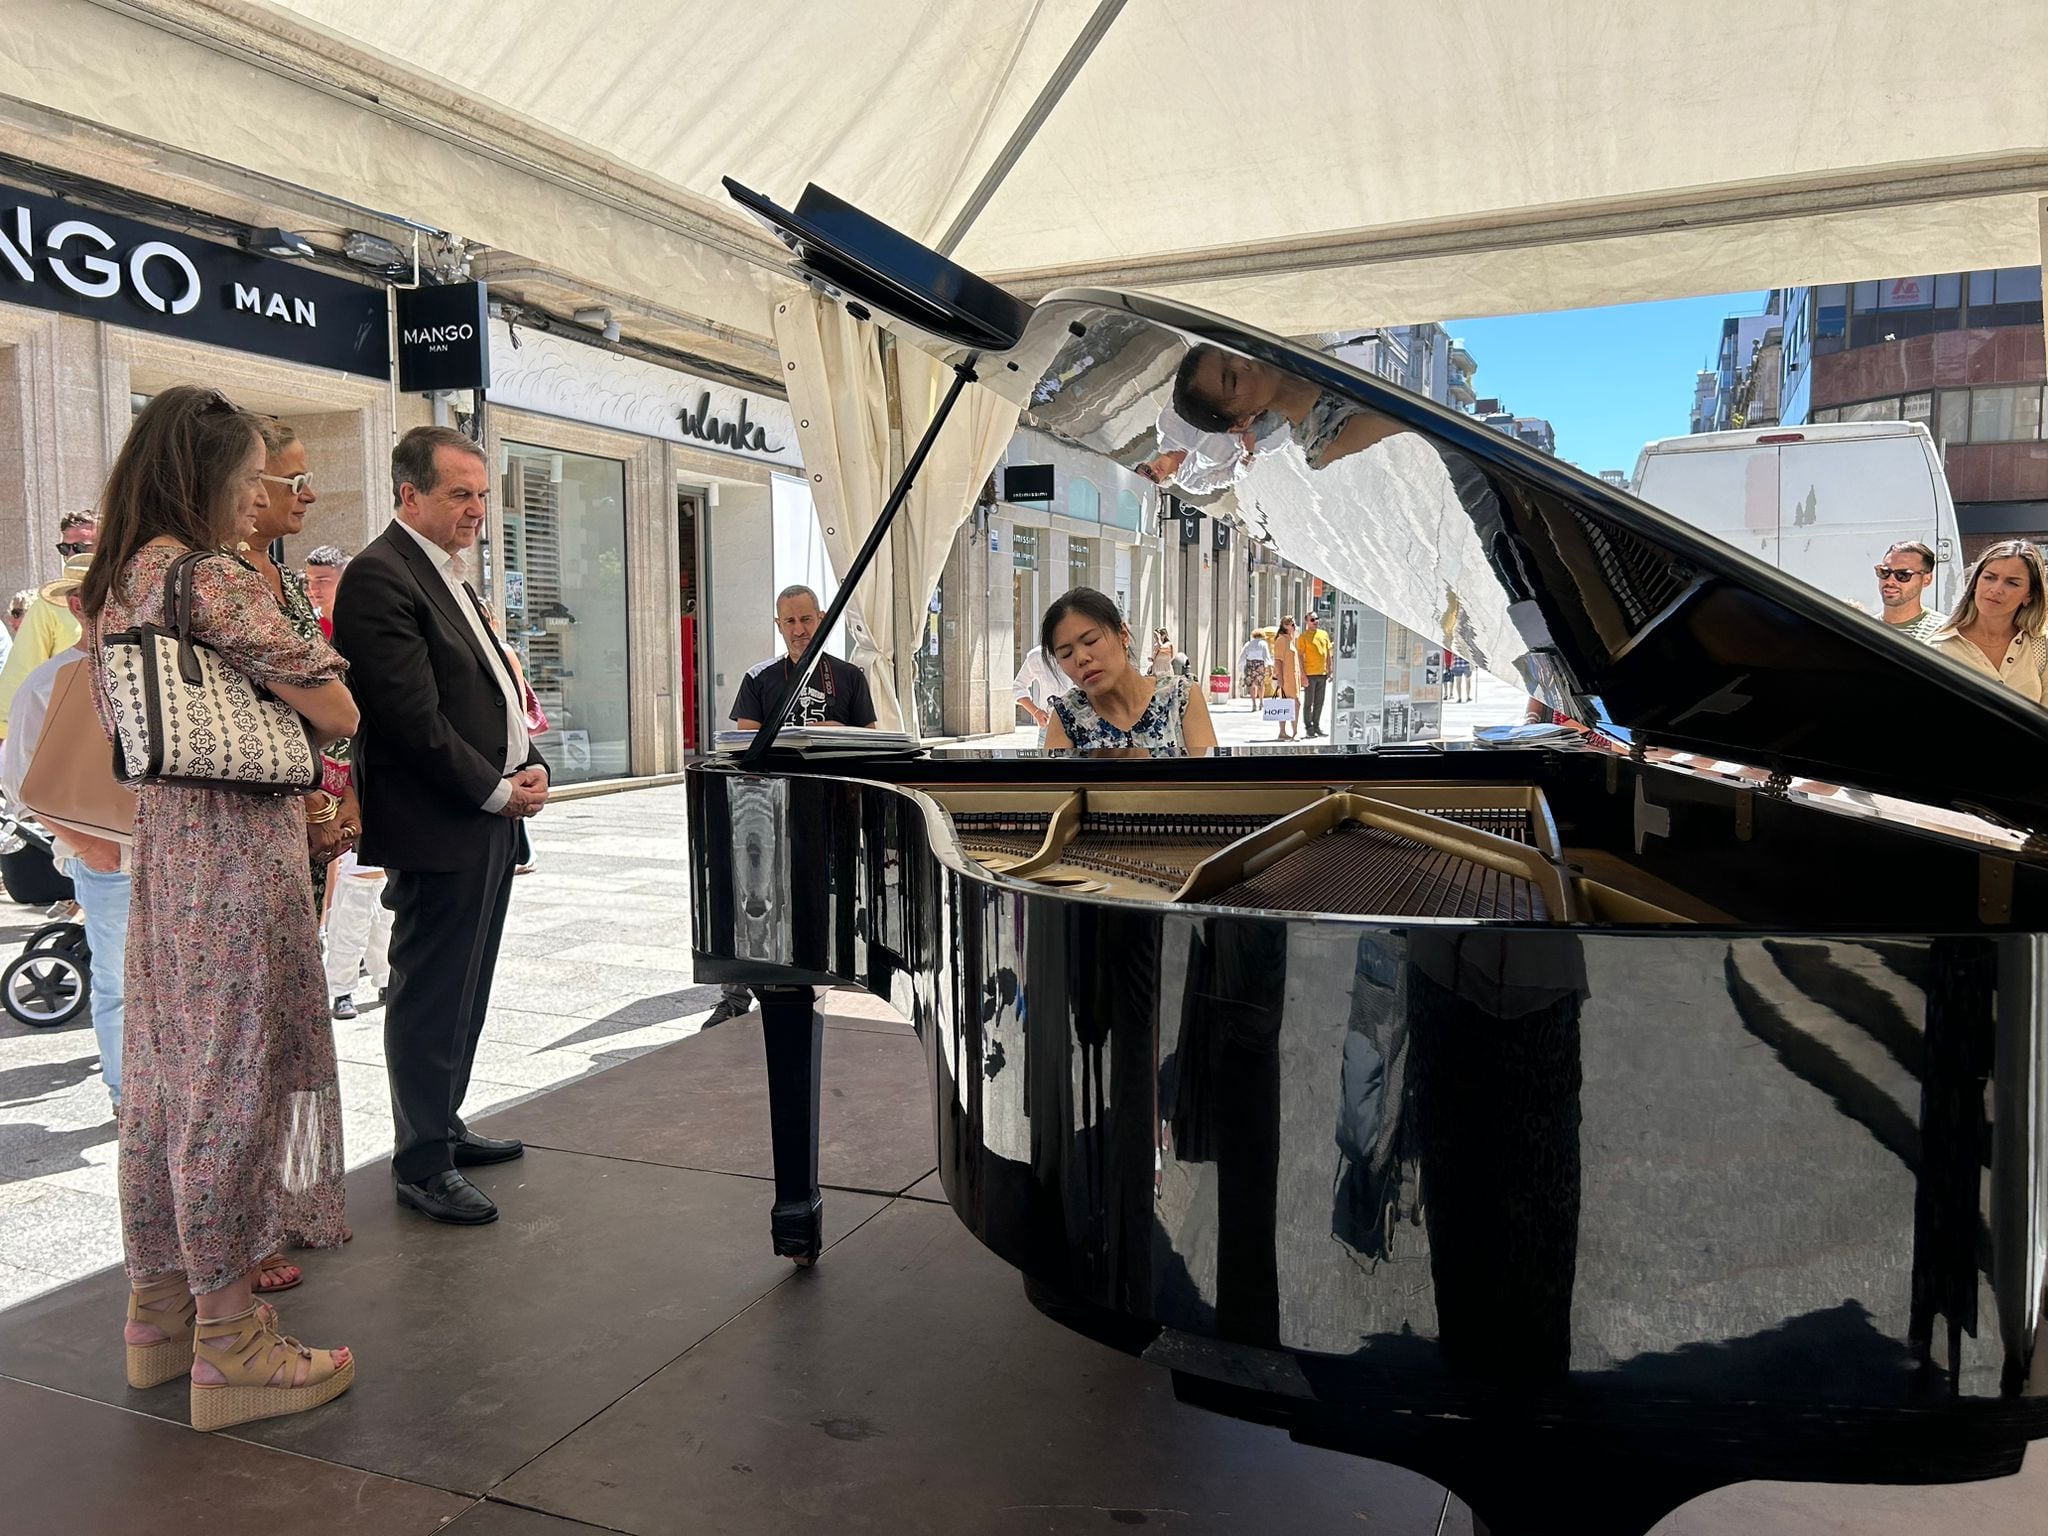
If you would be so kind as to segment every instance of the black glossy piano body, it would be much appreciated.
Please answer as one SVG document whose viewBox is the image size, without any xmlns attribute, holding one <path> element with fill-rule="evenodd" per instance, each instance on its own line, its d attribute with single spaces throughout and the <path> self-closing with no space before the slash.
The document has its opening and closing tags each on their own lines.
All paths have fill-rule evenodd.
<svg viewBox="0 0 2048 1536">
<path fill-rule="evenodd" d="M 1059 1319 L 1170 1368 L 1187 1399 L 1430 1472 L 1499 1529 L 1639 1532 L 1696 1491 L 1747 1478 L 1944 1482 L 2009 1474 L 2048 1418 L 2048 716 L 1869 619 L 1524 446 L 1289 343 L 1147 297 L 1087 291 L 1052 296 L 1010 352 L 974 358 L 980 376 L 1029 399 L 1026 422 L 1128 466 L 1149 456 L 1190 347 L 1210 346 L 1316 400 L 1316 420 L 1373 417 L 1369 446 L 1298 427 L 1279 452 L 1247 444 L 1232 487 L 1209 501 L 1343 588 L 1616 739 L 1615 743 L 1227 753 L 1197 761 L 953 752 L 864 762 L 698 761 L 688 770 L 697 974 L 764 987 L 778 1140 L 777 1242 L 801 1246 L 821 1038 L 806 987 L 851 982 L 890 999 L 925 1041 L 940 1175 L 953 1209 Z M 1678 750 L 1755 766 L 1759 783 L 1658 760 Z M 1876 794 L 1938 809 L 1922 822 Z"/>
<path fill-rule="evenodd" d="M 941 1182 L 964 1223 L 1027 1276 L 1054 1315 L 1173 1368 L 1187 1397 L 1433 1472 L 1505 1528 L 1545 1476 L 1584 1514 L 1589 1460 L 1622 1528 L 1697 1490 L 1746 1477 L 1949 1480 L 2012 1472 L 2028 1438 L 2048 1433 L 2048 1371 L 2040 1311 L 2042 950 L 2048 871 L 2015 865 L 2010 910 L 2034 930 L 1978 922 L 1986 855 L 1950 839 L 1598 752 L 1537 748 L 1084 764 L 987 757 L 755 775 L 704 765 L 690 779 L 700 974 L 767 984 L 853 982 L 891 1000 L 925 1039 Z M 1512 805 L 1533 787 L 1554 819 L 1564 859 L 1622 895 L 1563 924 L 1293 914 L 1079 892 L 986 868 L 987 818 L 1076 789 L 1187 843 L 1190 828 L 1344 793 L 1399 805 Z M 1831 1014 L 1757 994 L 1787 959 L 1842 974 Z M 1623 865 L 1647 806 L 1670 828 Z M 1686 911 L 1645 922 L 1660 897 Z"/>
</svg>

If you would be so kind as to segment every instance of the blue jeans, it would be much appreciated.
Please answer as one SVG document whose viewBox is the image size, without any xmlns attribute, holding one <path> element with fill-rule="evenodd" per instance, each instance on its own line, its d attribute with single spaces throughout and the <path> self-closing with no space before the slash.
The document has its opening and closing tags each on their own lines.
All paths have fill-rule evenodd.
<svg viewBox="0 0 2048 1536">
<path fill-rule="evenodd" d="M 91 869 L 80 859 L 73 857 L 63 860 L 58 868 L 73 882 L 76 899 L 83 910 L 87 942 L 90 949 L 91 1017 L 99 1051 L 102 1077 L 116 1107 L 120 1105 L 124 1015 L 125 946 L 130 914 L 131 880 L 127 873 L 104 873 Z"/>
</svg>

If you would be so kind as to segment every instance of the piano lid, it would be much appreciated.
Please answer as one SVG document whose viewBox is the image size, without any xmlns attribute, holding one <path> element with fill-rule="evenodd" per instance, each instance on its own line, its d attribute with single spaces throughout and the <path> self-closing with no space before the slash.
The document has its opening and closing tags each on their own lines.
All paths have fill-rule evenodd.
<svg viewBox="0 0 2048 1536">
<path fill-rule="evenodd" d="M 1615 726 L 1640 741 L 1989 817 L 2029 832 L 2048 832 L 2048 711 L 1833 598 L 1561 461 L 1299 343 L 1150 295 L 1075 288 L 1054 293 L 1032 309 L 841 203 L 834 229 L 802 216 L 822 194 L 812 188 L 782 231 L 811 271 L 838 273 L 840 293 L 930 332 L 942 357 L 974 344 L 983 381 L 1028 403 L 1022 421 L 1104 461 L 1100 486 L 1139 468 L 1180 496 L 1249 530 L 1213 557 L 1244 561 L 1258 540 L 1398 623 L 1588 724 Z M 1335 745 L 1344 745 L 1344 662 L 1334 659 Z M 996 341 L 1022 311 L 1029 318 L 1015 342 Z M 756 212 L 773 206 L 727 183 Z"/>
</svg>

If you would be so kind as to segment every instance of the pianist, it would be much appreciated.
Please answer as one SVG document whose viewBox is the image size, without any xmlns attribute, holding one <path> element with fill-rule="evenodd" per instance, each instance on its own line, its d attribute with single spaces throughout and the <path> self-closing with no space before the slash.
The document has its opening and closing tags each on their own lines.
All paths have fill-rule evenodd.
<svg viewBox="0 0 2048 1536">
<path fill-rule="evenodd" d="M 1359 403 L 1322 390 L 1307 379 L 1205 343 L 1189 350 L 1178 367 L 1173 388 L 1173 406 L 1180 416 L 1202 432 L 1232 432 L 1246 430 L 1269 412 L 1287 422 L 1311 469 L 1321 469 L 1405 430 L 1399 423 Z"/>
<path fill-rule="evenodd" d="M 786 651 L 752 668 L 743 678 L 730 716 L 740 730 L 758 730 L 765 721 L 782 716 L 805 655 L 816 636 L 822 615 L 816 594 L 805 585 L 791 585 L 777 595 L 776 624 Z M 802 702 L 791 716 L 790 725 L 829 724 L 873 728 L 878 722 L 867 677 L 860 667 L 827 654 L 807 685 Z M 754 1001 L 749 987 L 739 984 L 723 985 L 721 1000 L 700 1026 L 707 1029 L 750 1012 Z"/>
<path fill-rule="evenodd" d="M 1140 670 L 1131 659 L 1131 635 L 1114 600 L 1094 589 L 1082 587 L 1069 590 L 1048 608 L 1041 627 L 1041 646 L 1076 686 L 1051 700 L 1045 738 L 1046 748 L 1097 751 L 1143 749 L 1174 754 L 1205 755 L 1216 746 L 1216 735 L 1202 695 L 1179 672 L 1156 678 Z"/>
</svg>

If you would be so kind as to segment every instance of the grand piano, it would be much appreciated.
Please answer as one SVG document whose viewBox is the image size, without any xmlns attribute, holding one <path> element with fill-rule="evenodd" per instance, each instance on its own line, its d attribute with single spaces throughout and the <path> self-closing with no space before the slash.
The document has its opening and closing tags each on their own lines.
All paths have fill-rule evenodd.
<svg viewBox="0 0 2048 1536">
<path fill-rule="evenodd" d="M 1201 759 L 950 750 L 823 761 L 774 748 L 775 721 L 746 755 L 688 767 L 696 974 L 761 989 L 777 1161 L 771 1240 L 799 1263 L 818 1257 L 817 1112 L 823 1032 L 814 987 L 864 986 L 911 1018 L 926 1048 L 937 1164 L 952 1209 L 1053 1318 L 1169 1369 L 1182 1399 L 1436 1476 L 1492 1531 L 1640 1532 L 1695 1493 L 1747 1478 L 1944 1483 L 2011 1474 L 2048 1412 L 2048 713 L 1604 483 L 1304 346 L 1145 294 L 1070 289 L 1029 308 L 814 188 L 793 211 L 733 188 L 791 247 L 800 276 L 1025 406 L 1024 423 L 1126 468 L 1155 459 L 1165 412 L 1203 413 L 1203 382 L 1224 373 L 1296 428 L 1244 434 L 1223 495 L 1252 531 L 1378 609 L 1597 731 L 1532 742 L 1219 752 Z"/>
</svg>

